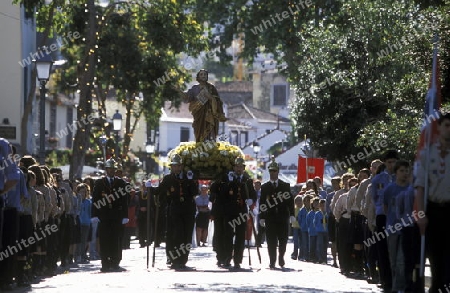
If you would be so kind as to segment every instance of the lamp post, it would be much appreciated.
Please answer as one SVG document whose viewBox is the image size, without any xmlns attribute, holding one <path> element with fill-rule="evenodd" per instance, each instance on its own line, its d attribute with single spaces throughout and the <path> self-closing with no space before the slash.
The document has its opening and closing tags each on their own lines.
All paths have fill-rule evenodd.
<svg viewBox="0 0 450 293">
<path fill-rule="evenodd" d="M 252 146 L 255 156 L 256 163 L 255 174 L 254 176 L 256 181 L 257 178 L 258 164 L 258 155 L 261 149 L 261 147 L 257 141 L 254 141 L 252 145 Z"/>
<path fill-rule="evenodd" d="M 158 152 L 159 150 L 159 130 L 156 130 L 155 135 L 155 151 Z"/>
<path fill-rule="evenodd" d="M 100 141 L 100 142 L 102 146 L 103 154 L 103 163 L 106 163 L 106 143 L 107 139 L 105 135 L 103 135 L 99 137 Z"/>
<path fill-rule="evenodd" d="M 159 127 L 155 132 L 155 148 L 154 153 L 155 151 L 155 156 L 159 156 L 159 146 L 160 142 L 159 131 Z M 159 176 L 159 164 L 156 164 L 156 161 L 154 165 L 155 174 L 158 174 Z"/>
<path fill-rule="evenodd" d="M 120 148 L 119 147 L 119 133 L 122 127 L 122 116 L 119 112 L 119 110 L 116 110 L 116 112 L 113 116 L 112 118 L 113 120 L 113 129 L 115 132 L 115 139 L 116 143 L 115 154 L 117 160 L 119 157 Z"/>
<path fill-rule="evenodd" d="M 45 100 L 46 90 L 45 86 L 49 79 L 53 63 L 52 57 L 48 54 L 45 54 L 43 57 L 33 61 L 36 68 L 38 81 L 40 82 L 40 140 L 39 161 L 41 165 L 45 165 Z M 46 51 L 44 47 L 43 49 L 44 53 Z"/>
<path fill-rule="evenodd" d="M 147 157 L 147 164 L 146 169 L 147 174 L 150 174 L 152 169 L 151 166 L 152 161 L 151 159 L 151 155 L 154 153 L 155 149 L 155 145 L 150 141 L 148 141 L 145 148 L 146 149 Z"/>
</svg>

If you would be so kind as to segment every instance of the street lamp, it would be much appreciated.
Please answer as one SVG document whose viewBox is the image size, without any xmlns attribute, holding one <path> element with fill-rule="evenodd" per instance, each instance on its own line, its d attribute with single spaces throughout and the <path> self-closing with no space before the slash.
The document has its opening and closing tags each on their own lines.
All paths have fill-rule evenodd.
<svg viewBox="0 0 450 293">
<path fill-rule="evenodd" d="M 159 150 L 159 130 L 156 130 L 155 135 L 155 151 L 158 152 Z"/>
<path fill-rule="evenodd" d="M 149 154 L 153 154 L 155 150 L 155 145 L 150 142 L 148 142 L 146 146 L 146 153 Z"/>
<path fill-rule="evenodd" d="M 116 149 L 116 157 L 118 160 L 119 156 L 119 150 L 120 152 L 119 145 L 119 133 L 122 127 L 122 116 L 119 112 L 119 110 L 116 110 L 116 113 L 114 114 L 112 118 L 113 120 L 113 130 L 115 131 Z"/>
<path fill-rule="evenodd" d="M 102 146 L 103 154 L 103 163 L 106 163 L 106 143 L 107 139 L 105 135 L 103 135 L 99 137 L 100 141 L 100 142 Z"/>
<path fill-rule="evenodd" d="M 147 155 L 147 171 L 146 169 L 147 174 L 150 174 L 152 169 L 151 166 L 152 161 L 151 156 L 154 153 L 155 149 L 155 145 L 150 141 L 148 141 L 145 148 Z"/>
<path fill-rule="evenodd" d="M 254 141 L 252 145 L 254 153 L 255 153 L 256 166 L 255 171 L 255 180 L 257 179 L 258 163 L 258 155 L 261 149 L 261 147 L 257 141 Z"/>
<path fill-rule="evenodd" d="M 40 140 L 39 161 L 41 165 L 45 165 L 45 100 L 46 90 L 45 86 L 48 81 L 50 77 L 53 61 L 50 55 L 47 52 L 43 57 L 33 61 L 37 72 L 37 77 L 40 84 Z M 45 47 L 43 51 L 46 52 Z"/>
</svg>

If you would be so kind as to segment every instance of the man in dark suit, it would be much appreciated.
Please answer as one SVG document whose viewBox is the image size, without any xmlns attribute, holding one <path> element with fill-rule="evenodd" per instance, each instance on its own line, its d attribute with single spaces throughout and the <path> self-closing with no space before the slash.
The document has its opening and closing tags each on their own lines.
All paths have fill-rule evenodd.
<svg viewBox="0 0 450 293">
<path fill-rule="evenodd" d="M 234 163 L 233 172 L 229 172 L 227 177 L 223 178 L 217 192 L 217 197 L 215 202 L 221 211 L 222 216 L 220 220 L 223 233 L 220 242 L 222 243 L 219 251 L 220 255 L 219 264 L 226 268 L 230 268 L 231 259 L 233 259 L 235 269 L 239 269 L 243 258 L 243 252 L 245 248 L 245 238 L 246 222 L 251 215 L 249 215 L 248 206 L 251 206 L 256 200 L 256 193 L 254 189 L 252 180 L 245 171 L 245 162 L 243 158 L 237 158 Z"/>
<path fill-rule="evenodd" d="M 261 186 L 261 194 L 259 206 L 260 218 L 260 225 L 266 228 L 266 236 L 271 269 L 274 269 L 276 260 L 277 253 L 276 249 L 278 243 L 278 260 L 280 267 L 284 267 L 285 263 L 284 259 L 289 231 L 289 223 L 295 222 L 294 211 L 294 198 L 290 191 L 290 185 L 282 180 L 278 179 L 279 167 L 274 158 L 268 168 L 270 175 L 270 180 L 265 183 Z"/>
<path fill-rule="evenodd" d="M 171 173 L 165 176 L 159 186 L 160 202 L 167 202 L 167 217 L 166 252 L 168 259 L 171 263 L 171 268 L 178 270 L 187 269 L 186 265 L 191 247 L 193 230 L 194 226 L 196 207 L 194 199 L 198 192 L 198 188 L 197 183 L 193 180 L 193 176 L 192 172 L 183 172 L 182 158 L 176 153 L 171 159 Z"/>
<path fill-rule="evenodd" d="M 122 258 L 121 238 L 123 231 L 123 225 L 129 222 L 127 201 L 131 187 L 128 183 L 119 177 L 115 176 L 115 160 L 109 159 L 105 164 L 106 176 L 96 181 L 94 186 L 92 202 L 92 221 L 98 221 L 99 225 L 98 229 L 99 235 L 102 267 L 101 272 L 120 271 L 125 271 L 119 265 Z"/>
</svg>

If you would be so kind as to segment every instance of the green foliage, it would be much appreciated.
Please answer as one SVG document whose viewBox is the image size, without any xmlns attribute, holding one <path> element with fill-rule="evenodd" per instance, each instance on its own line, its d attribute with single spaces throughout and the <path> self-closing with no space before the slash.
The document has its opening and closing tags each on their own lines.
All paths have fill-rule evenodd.
<svg viewBox="0 0 450 293">
<path fill-rule="evenodd" d="M 403 123 L 402 119 L 405 113 L 415 113 L 417 120 L 421 112 L 426 88 L 423 78 L 430 69 L 429 65 L 423 66 L 431 54 L 431 40 L 433 30 L 423 31 L 419 28 L 430 22 L 418 23 L 413 16 L 418 13 L 416 8 L 401 1 L 345 1 L 336 14 L 331 15 L 327 21 L 320 21 L 318 27 L 310 26 L 305 33 L 304 49 L 298 57 L 308 56 L 310 62 L 304 59 L 299 71 L 293 78 L 297 79 L 298 93 L 297 99 L 293 104 L 294 119 L 300 133 L 307 133 L 320 154 L 331 160 L 340 159 L 346 154 L 354 154 L 360 152 L 361 148 L 371 146 L 356 143 L 362 132 L 375 136 L 372 126 L 386 123 L 397 128 Z M 393 111 L 396 115 L 385 118 L 387 111 Z M 416 54 L 415 58 L 406 58 L 412 53 Z M 397 148 L 401 147 L 392 143 L 390 147 Z"/>
<path fill-rule="evenodd" d="M 71 151 L 67 150 L 52 150 L 54 151 L 46 152 L 46 163 L 50 168 L 53 167 L 61 166 L 69 164 L 69 160 L 71 156 Z"/>
<path fill-rule="evenodd" d="M 202 36 L 203 27 L 187 9 L 191 5 L 187 2 L 180 3 L 173 1 L 153 1 L 151 6 L 144 1 L 132 1 L 128 3 L 112 4 L 105 8 L 97 7 L 98 31 L 98 39 L 95 53 L 98 61 L 96 68 L 96 81 L 105 91 L 110 86 L 114 87 L 119 101 L 126 104 L 141 92 L 144 100 L 140 102 L 132 101 L 132 114 L 143 113 L 152 126 L 156 126 L 164 100 L 172 100 L 176 106 L 181 102 L 176 89 L 182 87 L 190 77 L 190 73 L 177 65 L 178 53 L 185 52 L 195 55 L 203 50 L 207 50 L 206 39 Z M 82 35 L 87 34 L 86 22 L 89 14 L 83 5 L 72 4 L 67 6 L 67 24 L 59 33 L 64 35 L 71 31 L 79 31 Z M 73 45 L 63 48 L 63 53 L 68 59 L 68 73 L 73 73 L 82 55 L 85 41 L 80 37 Z M 158 79 L 165 77 L 164 82 L 158 82 Z"/>
<path fill-rule="evenodd" d="M 296 96 L 291 102 L 291 118 L 299 138 L 306 133 L 319 154 L 330 160 L 343 160 L 347 155 L 356 154 L 371 146 L 377 140 L 388 137 L 388 148 L 398 149 L 405 158 L 413 158 L 419 129 L 419 124 L 431 70 L 432 40 L 434 33 L 439 32 L 441 40 L 440 51 L 444 102 L 450 92 L 449 10 L 450 3 L 420 1 L 420 6 L 411 1 L 377 0 L 372 1 L 352 0 L 328 0 L 312 1 L 312 6 L 303 5 L 297 1 L 285 0 L 281 1 L 253 1 L 250 6 L 248 1 L 214 1 L 220 2 L 199 7 L 199 14 L 211 19 L 211 23 L 220 23 L 224 27 L 216 34 L 217 46 L 226 46 L 241 32 L 245 34 L 244 56 L 251 60 L 259 53 L 273 53 L 278 62 L 284 62 L 289 66 L 284 71 L 296 91 Z"/>
<path fill-rule="evenodd" d="M 311 1 L 311 6 L 306 5 L 306 1 L 284 0 L 251 1 L 245 0 L 226 1 L 222 0 L 152 1 L 151 5 L 142 0 L 112 4 L 106 8 L 96 7 L 98 35 L 97 45 L 93 51 L 98 61 L 96 65 L 95 83 L 105 89 L 114 84 L 121 102 L 128 103 L 141 91 L 144 100 L 133 104 L 130 114 L 143 112 L 150 125 L 156 125 L 164 100 L 172 100 L 175 107 L 181 103 L 177 91 L 191 77 L 188 71 L 177 66 L 177 57 L 181 51 L 194 56 L 201 51 L 216 50 L 223 64 L 232 58 L 226 50 L 238 35 L 244 37 L 243 56 L 251 62 L 258 53 L 272 53 L 276 60 L 287 63 L 287 69 L 283 70 L 297 94 L 291 105 L 291 119 L 299 137 L 306 133 L 319 154 L 331 160 L 341 160 L 347 155 L 356 153 L 387 136 L 389 147 L 400 150 L 404 158 L 412 158 L 431 68 L 432 36 L 437 31 L 440 36 L 440 61 L 443 87 L 442 94 L 445 103 L 450 95 L 450 1 L 418 0 L 414 1 L 400 0 L 325 0 Z M 85 38 L 88 34 L 86 0 L 54 0 L 51 5 L 45 5 L 43 0 L 15 1 L 27 6 L 28 12 L 37 7 L 36 21 L 41 32 L 50 21 L 54 33 L 64 36 L 70 31 L 78 31 L 83 36 L 63 48 L 63 55 L 69 61 L 61 81 L 61 88 L 67 90 L 86 73 L 77 65 L 89 57 L 84 55 Z M 208 22 L 210 29 L 208 37 L 203 34 L 203 22 Z M 158 84 L 158 79 L 165 76 L 171 77 Z"/>
<path fill-rule="evenodd" d="M 227 65 L 211 60 L 207 59 L 204 65 L 204 66 L 209 72 L 213 72 L 216 76 L 216 78 L 222 82 L 226 82 L 234 80 L 233 79 L 233 66 L 229 64 Z"/>
<path fill-rule="evenodd" d="M 399 115 L 389 109 L 386 114 L 385 118 L 365 127 L 358 140 L 357 145 L 362 147 L 373 146 L 379 146 L 382 142 L 386 147 L 379 152 L 375 152 L 368 156 L 367 161 L 383 157 L 382 156 L 382 151 L 389 149 L 394 149 L 398 151 L 400 158 L 413 161 L 417 147 L 418 137 L 420 133 L 420 129 L 421 119 L 416 115 Z"/>
</svg>

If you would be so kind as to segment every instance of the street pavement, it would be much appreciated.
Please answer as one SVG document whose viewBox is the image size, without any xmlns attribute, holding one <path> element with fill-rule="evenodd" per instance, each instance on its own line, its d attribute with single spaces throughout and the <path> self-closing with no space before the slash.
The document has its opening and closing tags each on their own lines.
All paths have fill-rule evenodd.
<svg viewBox="0 0 450 293">
<path fill-rule="evenodd" d="M 256 247 L 251 247 L 250 252 L 252 265 L 249 266 L 248 249 L 245 249 L 242 269 L 238 271 L 223 269 L 216 266 L 215 254 L 211 246 L 192 248 L 187 266 L 194 268 L 188 271 L 175 271 L 167 268 L 164 243 L 156 251 L 155 266 L 152 268 L 152 258 L 153 246 L 149 250 L 149 268 L 146 267 L 146 248 L 139 248 L 138 240 L 132 240 L 130 249 L 123 251 L 123 259 L 120 265 L 127 270 L 123 272 L 100 273 L 99 269 L 101 265 L 99 260 L 92 261 L 88 264 L 78 264 L 70 267 L 55 276 L 43 279 L 28 289 L 16 289 L 12 292 L 37 292 L 42 293 L 65 292 L 84 292 L 88 293 L 111 292 L 172 292 L 267 292 L 275 293 L 282 292 L 382 292 L 376 285 L 369 284 L 365 281 L 348 278 L 339 273 L 339 269 L 331 266 L 332 260 L 329 254 L 328 265 L 313 264 L 290 259 L 290 255 L 293 250 L 292 240 L 288 243 L 285 269 L 270 270 L 266 245 L 260 248 L 263 263 L 259 264 Z"/>
</svg>

